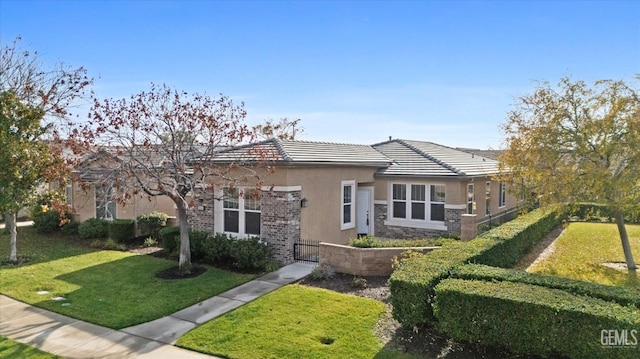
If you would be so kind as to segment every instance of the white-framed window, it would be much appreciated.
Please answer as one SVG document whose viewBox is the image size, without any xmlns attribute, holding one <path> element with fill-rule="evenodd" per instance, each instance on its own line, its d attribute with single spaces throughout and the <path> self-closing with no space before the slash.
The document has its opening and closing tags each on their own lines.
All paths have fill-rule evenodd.
<svg viewBox="0 0 640 359">
<path fill-rule="evenodd" d="M 73 187 L 72 183 L 70 183 L 66 185 L 65 190 L 65 200 L 66 204 L 71 205 L 73 205 Z"/>
<path fill-rule="evenodd" d="M 341 181 L 341 229 L 344 230 L 348 229 L 355 228 L 355 180 L 350 180 L 348 181 Z"/>
<path fill-rule="evenodd" d="M 109 185 L 95 185 L 95 192 L 96 218 L 101 219 L 108 220 L 112 220 L 116 219 L 117 204 L 114 199 L 114 188 Z"/>
<path fill-rule="evenodd" d="M 470 182 L 467 186 L 467 214 L 473 214 L 475 209 L 475 199 L 474 184 Z"/>
<path fill-rule="evenodd" d="M 485 209 L 485 213 L 486 215 L 490 215 L 491 213 L 491 206 L 490 208 L 491 200 L 491 183 L 492 182 L 488 181 L 486 183 L 485 198 L 485 202 L 486 204 Z"/>
<path fill-rule="evenodd" d="M 389 211 L 390 224 L 405 225 L 409 226 L 414 225 L 423 226 L 429 223 L 434 222 L 439 223 L 444 222 L 445 212 L 445 185 L 439 184 L 391 183 L 390 190 L 391 205 Z"/>
<path fill-rule="evenodd" d="M 506 206 L 506 186 L 504 183 L 500 182 L 499 185 L 499 207 L 501 208 Z"/>
<path fill-rule="evenodd" d="M 259 236 L 261 232 L 261 215 L 260 198 L 259 193 L 250 190 L 244 191 L 238 188 L 223 188 L 223 205 L 222 227 L 224 232 L 241 236 Z"/>
</svg>

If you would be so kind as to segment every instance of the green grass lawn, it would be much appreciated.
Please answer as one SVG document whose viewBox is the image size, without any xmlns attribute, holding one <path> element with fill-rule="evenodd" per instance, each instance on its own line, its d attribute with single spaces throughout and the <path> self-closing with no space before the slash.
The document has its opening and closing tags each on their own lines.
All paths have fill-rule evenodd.
<svg viewBox="0 0 640 359">
<path fill-rule="evenodd" d="M 154 277 L 157 272 L 178 264 L 173 261 L 119 251 L 93 250 L 60 235 L 38 235 L 31 227 L 21 227 L 18 236 L 18 255 L 28 257 L 29 261 L 21 265 L 0 265 L 0 293 L 30 304 L 65 315 L 107 327 L 118 329 L 153 320 L 172 313 L 253 279 L 255 275 L 234 273 L 209 267 L 205 273 L 195 278 L 175 280 L 165 280 Z M 0 258 L 7 259 L 9 252 L 9 236 L 2 234 L 0 238 Z M 52 300 L 58 296 L 65 300 Z M 38 294 L 41 290 L 49 293 Z"/>
<path fill-rule="evenodd" d="M 375 324 L 386 309 L 383 303 L 373 300 L 300 285 L 288 285 L 190 331 L 178 340 L 177 345 L 189 349 L 233 359 L 300 358 L 314 359 L 319 358 L 410 358 L 409 354 L 385 349 L 373 332 Z"/>
<path fill-rule="evenodd" d="M 41 351 L 35 348 L 18 342 L 7 338 L 3 336 L 0 336 L 0 358 L 9 359 L 22 359 L 26 358 L 33 359 L 61 359 L 63 358 L 46 352 Z"/>
<path fill-rule="evenodd" d="M 640 288 L 640 274 L 631 274 L 627 271 L 621 271 L 605 267 L 602 263 L 609 262 L 624 262 L 624 255 L 616 224 L 596 223 L 578 223 L 570 223 L 555 243 L 555 250 L 549 257 L 535 265 L 530 271 L 536 273 L 553 275 L 608 285 L 623 286 L 635 288 Z M 635 262 L 640 265 L 640 225 L 627 225 L 626 227 L 630 240 Z"/>
</svg>

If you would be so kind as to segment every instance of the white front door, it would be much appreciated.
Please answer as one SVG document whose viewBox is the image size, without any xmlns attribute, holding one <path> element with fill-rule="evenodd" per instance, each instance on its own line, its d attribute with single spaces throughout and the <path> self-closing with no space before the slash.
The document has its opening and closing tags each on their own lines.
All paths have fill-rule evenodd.
<svg viewBox="0 0 640 359">
<path fill-rule="evenodd" d="M 373 200 L 373 187 L 361 187 L 357 189 L 356 210 L 356 223 L 358 235 L 362 235 L 373 234 L 373 211 L 372 206 Z"/>
</svg>

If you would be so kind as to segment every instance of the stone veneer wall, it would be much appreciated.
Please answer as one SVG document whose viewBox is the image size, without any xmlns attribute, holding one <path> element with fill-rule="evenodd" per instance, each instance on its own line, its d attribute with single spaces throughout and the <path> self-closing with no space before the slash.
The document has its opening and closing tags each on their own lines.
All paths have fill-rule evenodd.
<svg viewBox="0 0 640 359">
<path fill-rule="evenodd" d="M 445 219 L 448 230 L 446 231 L 398 226 L 391 226 L 383 224 L 387 218 L 387 204 L 374 204 L 375 235 L 379 237 L 390 238 L 413 239 L 418 239 L 428 237 L 436 237 L 448 234 L 454 234 L 459 235 L 461 230 L 460 217 L 455 217 L 457 213 L 461 213 L 465 210 L 459 210 L 445 209 Z M 453 219 L 453 222 L 448 221 Z"/>
<path fill-rule="evenodd" d="M 196 230 L 214 233 L 214 194 L 212 193 L 202 193 L 198 200 L 196 198 L 194 206 L 188 209 L 189 223 L 191 229 Z"/>
<path fill-rule="evenodd" d="M 300 239 L 301 191 L 287 191 L 263 190 L 261 200 L 261 239 L 266 242 L 272 251 L 275 259 L 283 265 L 289 264 L 294 262 L 294 243 Z"/>
<path fill-rule="evenodd" d="M 445 223 L 447 227 L 449 234 L 456 235 L 460 236 L 461 232 L 461 218 L 464 213 L 466 213 L 466 209 L 449 209 L 445 208 Z"/>
</svg>

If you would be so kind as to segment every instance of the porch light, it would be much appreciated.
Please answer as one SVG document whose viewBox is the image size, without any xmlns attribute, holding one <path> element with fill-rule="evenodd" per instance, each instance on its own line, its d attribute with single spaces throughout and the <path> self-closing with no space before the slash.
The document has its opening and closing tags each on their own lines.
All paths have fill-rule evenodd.
<svg viewBox="0 0 640 359">
<path fill-rule="evenodd" d="M 302 208 L 306 208 L 308 205 L 308 199 L 304 198 L 302 198 L 300 202 L 301 209 Z"/>
</svg>

